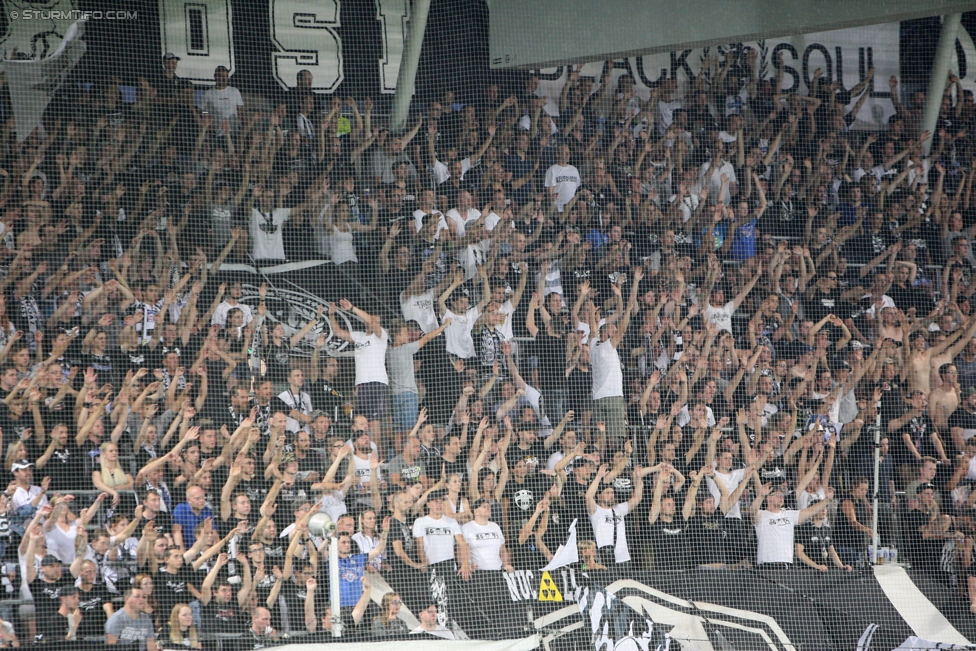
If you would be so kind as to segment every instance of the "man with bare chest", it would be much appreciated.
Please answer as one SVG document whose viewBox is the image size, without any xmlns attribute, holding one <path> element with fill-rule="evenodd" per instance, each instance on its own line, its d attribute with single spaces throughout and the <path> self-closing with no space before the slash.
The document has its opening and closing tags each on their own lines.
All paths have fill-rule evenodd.
<svg viewBox="0 0 976 651">
<path fill-rule="evenodd" d="M 938 362 L 942 364 L 950 363 L 963 349 L 976 332 L 976 319 L 971 319 L 965 330 L 960 329 L 932 347 L 926 348 L 923 333 L 918 331 L 907 335 L 905 343 L 907 347 L 907 362 L 903 371 L 907 376 L 909 391 L 921 391 L 928 395 L 931 389 L 930 377 L 933 363 Z"/>
<path fill-rule="evenodd" d="M 941 386 L 932 390 L 929 396 L 929 413 L 938 432 L 945 434 L 948 430 L 948 422 L 951 415 L 958 407 L 961 401 L 961 390 L 958 379 L 958 373 L 954 364 L 948 363 L 941 365 L 938 369 L 938 374 L 942 382 Z"/>
</svg>

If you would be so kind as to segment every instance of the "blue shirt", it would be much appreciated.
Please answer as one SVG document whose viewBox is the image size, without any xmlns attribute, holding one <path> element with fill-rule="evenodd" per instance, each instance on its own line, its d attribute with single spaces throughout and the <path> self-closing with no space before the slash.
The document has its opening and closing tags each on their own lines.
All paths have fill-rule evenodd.
<svg viewBox="0 0 976 651">
<path fill-rule="evenodd" d="M 736 228 L 730 254 L 731 259 L 736 260 L 745 260 L 756 256 L 756 227 L 757 221 L 755 218 L 751 218 Z"/>
<path fill-rule="evenodd" d="M 214 518 L 212 510 L 206 506 L 202 509 L 199 515 L 195 514 L 188 503 L 185 502 L 178 505 L 174 510 L 172 514 L 172 520 L 174 524 L 179 524 L 182 528 L 182 537 L 185 548 L 189 548 L 194 544 L 195 540 L 194 529 L 201 523 L 208 518 Z"/>
<path fill-rule="evenodd" d="M 340 608 L 353 607 L 357 604 L 363 593 L 362 579 L 368 559 L 368 554 L 353 554 L 346 558 L 338 558 L 339 574 Z"/>
</svg>

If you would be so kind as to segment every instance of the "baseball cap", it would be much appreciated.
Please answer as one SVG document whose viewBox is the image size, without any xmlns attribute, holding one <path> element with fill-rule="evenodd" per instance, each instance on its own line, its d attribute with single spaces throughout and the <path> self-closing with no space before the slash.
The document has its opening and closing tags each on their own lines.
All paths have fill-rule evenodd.
<svg viewBox="0 0 976 651">
<path fill-rule="evenodd" d="M 917 492 L 919 493 L 925 490 L 930 490 L 937 491 L 936 487 L 931 482 L 926 482 L 918 485 Z"/>
<path fill-rule="evenodd" d="M 174 54 L 175 53 L 170 52 L 166 52 L 163 57 L 164 60 L 172 60 L 174 59 L 178 61 L 182 59 Z"/>
<path fill-rule="evenodd" d="M 803 354 L 810 353 L 814 351 L 813 347 L 807 344 L 801 344 L 799 347 L 799 351 L 801 355 Z"/>
<path fill-rule="evenodd" d="M 12 472 L 25 469 L 33 466 L 34 464 L 30 462 L 24 461 L 19 461 L 12 464 L 11 469 Z"/>
<path fill-rule="evenodd" d="M 48 554 L 42 559 L 41 564 L 42 567 L 49 566 L 57 565 L 61 565 L 62 561 L 52 554 Z"/>
<path fill-rule="evenodd" d="M 833 371 L 850 371 L 851 367 L 847 361 L 841 360 L 832 360 L 830 366 Z"/>
<path fill-rule="evenodd" d="M 961 396 L 964 398 L 968 397 L 976 393 L 976 387 L 971 386 L 969 387 L 965 387 L 962 391 Z"/>
</svg>

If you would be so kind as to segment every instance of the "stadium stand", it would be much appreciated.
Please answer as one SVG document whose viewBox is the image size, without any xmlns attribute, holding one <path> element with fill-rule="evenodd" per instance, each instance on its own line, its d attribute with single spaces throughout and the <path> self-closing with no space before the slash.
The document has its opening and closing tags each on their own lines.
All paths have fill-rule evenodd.
<svg viewBox="0 0 976 651">
<path fill-rule="evenodd" d="M 958 64 L 936 89 L 924 89 L 930 56 L 906 51 L 904 35 L 939 28 L 923 21 L 852 30 L 880 52 L 856 73 L 821 45 L 800 55 L 789 38 L 695 50 L 689 65 L 651 82 L 638 58 L 492 76 L 481 31 L 464 31 L 446 3 L 435 4 L 407 126 L 389 126 L 399 58 L 371 54 L 371 69 L 326 47 L 363 38 L 362 53 L 402 48 L 409 3 L 376 2 L 386 30 L 376 37 L 375 16 L 353 1 L 315 25 L 318 62 L 305 64 L 286 22 L 306 14 L 245 2 L 176 3 L 126 9 L 116 23 L 145 21 L 136 38 L 94 16 L 6 1 L 5 78 L 0 94 L 0 428 L 9 486 L 0 496 L 0 646 L 255 649 L 329 642 L 510 641 L 497 649 L 670 648 L 889 649 L 976 642 L 976 317 L 972 305 L 976 284 L 976 110 L 972 80 Z M 266 35 L 295 43 L 249 71 Z M 943 96 L 935 130 L 921 130 L 927 92 Z M 453 56 L 473 72 L 437 75 L 436 64 Z M 185 7 L 186 37 L 165 29 Z M 12 18 L 15 3 L 46 26 Z M 482 28 L 486 10 L 457 10 Z M 854 37 L 823 33 L 817 42 L 848 43 Z M 261 19 L 254 45 L 238 42 Z"/>
</svg>

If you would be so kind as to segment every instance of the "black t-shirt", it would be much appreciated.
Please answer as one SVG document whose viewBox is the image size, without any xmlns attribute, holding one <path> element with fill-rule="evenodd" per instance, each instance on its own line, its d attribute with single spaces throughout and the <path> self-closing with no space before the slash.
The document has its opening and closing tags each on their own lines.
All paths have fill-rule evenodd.
<svg viewBox="0 0 976 651">
<path fill-rule="evenodd" d="M 279 531 L 283 529 L 294 522 L 295 517 L 294 512 L 296 507 L 303 502 L 309 501 L 309 497 L 304 489 L 297 482 L 291 486 L 283 486 L 276 501 L 277 509 L 272 517 Z"/>
<path fill-rule="evenodd" d="M 665 522 L 660 518 L 653 524 L 646 524 L 647 538 L 653 551 L 654 569 L 659 571 L 672 570 L 682 570 L 691 567 L 692 561 L 690 550 L 690 530 L 689 525 L 680 519 L 680 515 L 676 514 L 672 522 Z"/>
<path fill-rule="evenodd" d="M 98 375 L 97 381 L 99 385 L 110 382 L 112 383 L 114 387 L 119 387 L 119 378 L 123 376 L 129 367 L 123 358 L 121 351 L 111 350 L 106 350 L 104 355 L 99 355 L 92 352 L 86 355 L 83 354 L 81 360 L 83 368 L 93 368 Z"/>
<path fill-rule="evenodd" d="M 44 581 L 39 575 L 29 585 L 37 615 L 36 619 L 40 620 L 51 617 L 60 606 L 60 595 L 63 588 L 74 585 L 74 580 L 65 568 L 61 579 L 54 582 Z"/>
<path fill-rule="evenodd" d="M 310 395 L 313 405 L 316 410 L 323 410 L 332 417 L 337 409 L 341 412 L 342 406 L 345 401 L 345 397 L 335 384 L 331 383 L 324 379 L 322 379 L 312 384 Z"/>
<path fill-rule="evenodd" d="M 699 513 L 688 521 L 688 531 L 689 543 L 694 553 L 694 563 L 699 564 L 706 564 L 725 563 L 727 557 L 726 552 L 730 536 L 725 517 L 719 511 L 707 516 Z"/>
<path fill-rule="evenodd" d="M 803 546 L 805 555 L 819 565 L 833 566 L 829 555 L 829 548 L 834 544 L 832 529 L 826 524 L 818 528 L 812 521 L 796 527 L 795 542 Z"/>
<path fill-rule="evenodd" d="M 965 441 L 976 435 L 976 414 L 972 414 L 963 407 L 958 407 L 950 416 L 948 422 L 949 429 L 958 428 L 962 429 L 962 439 Z M 956 450 L 951 435 L 945 434 L 941 437 L 944 445 L 952 446 L 954 452 L 946 451 L 950 458 L 962 453 L 962 450 Z"/>
<path fill-rule="evenodd" d="M 533 462 L 537 463 L 537 469 L 544 468 L 549 456 L 542 441 L 536 440 L 527 450 L 520 447 L 518 444 L 512 445 L 506 450 L 506 460 L 510 469 L 514 467 L 519 460 L 524 460 L 528 463 Z"/>
<path fill-rule="evenodd" d="M 74 644 L 65 642 L 69 629 L 70 614 L 67 617 L 56 611 L 44 617 L 37 617 L 37 633 L 42 643 L 49 646 Z"/>
<path fill-rule="evenodd" d="M 197 572 L 193 571 L 191 567 L 184 565 L 174 574 L 170 574 L 163 569 L 159 570 L 154 580 L 154 589 L 157 600 L 163 613 L 170 613 L 173 607 L 178 603 L 188 603 L 195 599 L 188 586 L 192 584 L 197 589 L 201 582 Z"/>
<path fill-rule="evenodd" d="M 509 535 L 515 537 L 526 522 L 530 519 L 534 512 L 537 504 L 544 497 L 552 482 L 537 473 L 531 473 L 526 476 L 524 483 L 519 483 L 514 476 L 509 478 L 502 495 L 503 500 L 509 500 L 508 509 L 510 528 Z"/>
<path fill-rule="evenodd" d="M 259 508 L 267 496 L 268 491 L 270 487 L 270 482 L 262 477 L 256 475 L 250 480 L 243 480 L 239 482 L 234 492 L 242 492 L 247 495 L 251 503 L 253 513 L 255 508 Z"/>
<path fill-rule="evenodd" d="M 51 489 L 57 491 L 91 489 L 91 475 L 84 475 L 85 466 L 82 450 L 76 443 L 73 437 L 69 436 L 64 448 L 54 450 L 47 464 L 38 471 L 51 478 Z"/>
<path fill-rule="evenodd" d="M 586 508 L 585 495 L 588 485 L 579 484 L 574 478 L 569 478 L 562 490 L 563 504 L 570 521 L 564 524 L 568 527 L 574 517 L 577 521 L 578 539 L 593 539 L 593 534 L 588 512 Z"/>
<path fill-rule="evenodd" d="M 79 589 L 79 607 L 82 613 L 82 620 L 78 630 L 78 637 L 99 636 L 104 635 L 104 628 L 107 618 L 104 609 L 104 604 L 112 602 L 112 596 L 103 584 L 94 584 L 89 592 Z"/>
<path fill-rule="evenodd" d="M 935 427 L 928 414 L 924 413 L 919 417 L 915 417 L 905 424 L 890 441 L 896 464 L 914 463 L 915 458 L 904 441 L 904 435 L 907 433 L 921 456 L 939 456 L 932 439 L 932 435 L 935 431 Z"/>
<path fill-rule="evenodd" d="M 835 289 L 828 293 L 824 293 L 817 289 L 814 292 L 811 298 L 805 298 L 803 302 L 804 309 L 804 313 L 807 319 L 817 323 L 829 314 L 836 314 L 839 308 L 841 293 L 839 289 Z"/>
<path fill-rule="evenodd" d="M 539 376 L 542 391 L 549 391 L 565 387 L 566 353 L 566 339 L 553 337 L 540 330 L 536 338 L 536 348 L 539 359 Z M 557 314 L 552 318 L 560 318 Z"/>
<path fill-rule="evenodd" d="M 202 610 L 202 623 L 203 631 L 209 634 L 216 633 L 229 634 L 238 633 L 245 629 L 247 624 L 247 616 L 240 610 L 235 594 L 228 603 L 219 603 L 214 597 Z"/>
<path fill-rule="evenodd" d="M 402 522 L 391 516 L 390 523 L 390 530 L 388 538 L 387 552 L 385 557 L 395 571 L 400 572 L 407 572 L 413 569 L 401 560 L 394 550 L 394 544 L 397 540 L 401 542 L 403 550 L 410 559 L 417 561 L 416 547 L 416 543 L 412 533 L 412 524 L 409 520 L 406 522 Z"/>
</svg>

